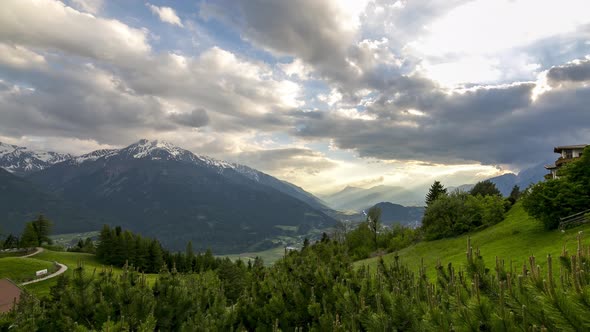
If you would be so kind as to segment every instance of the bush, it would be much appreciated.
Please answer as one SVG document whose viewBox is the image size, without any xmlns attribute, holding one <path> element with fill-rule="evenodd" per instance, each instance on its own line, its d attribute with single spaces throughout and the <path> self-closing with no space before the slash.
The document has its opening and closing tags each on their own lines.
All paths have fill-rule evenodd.
<svg viewBox="0 0 590 332">
<path fill-rule="evenodd" d="M 501 196 L 493 195 L 483 196 L 479 194 L 475 196 L 469 195 L 463 192 L 455 192 L 447 196 L 442 196 L 435 201 L 426 209 L 422 226 L 426 240 L 431 240 L 458 235 L 472 230 L 484 228 L 499 222 L 503 219 L 505 210 L 504 201 Z"/>
</svg>

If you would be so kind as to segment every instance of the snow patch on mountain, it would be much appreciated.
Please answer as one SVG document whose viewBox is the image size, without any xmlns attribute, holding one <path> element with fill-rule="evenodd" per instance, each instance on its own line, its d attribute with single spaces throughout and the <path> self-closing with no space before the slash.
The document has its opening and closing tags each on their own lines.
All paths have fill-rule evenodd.
<svg viewBox="0 0 590 332">
<path fill-rule="evenodd" d="M 52 165 L 72 158 L 72 155 L 68 154 L 64 154 L 48 151 L 33 151 L 25 147 L 21 147 L 0 142 L 0 167 L 12 173 L 19 175 L 23 175 L 44 169 Z"/>
</svg>

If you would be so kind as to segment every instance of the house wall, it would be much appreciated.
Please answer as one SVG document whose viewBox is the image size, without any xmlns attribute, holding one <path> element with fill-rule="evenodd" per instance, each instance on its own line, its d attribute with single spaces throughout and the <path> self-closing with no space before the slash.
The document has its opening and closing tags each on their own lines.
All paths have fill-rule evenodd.
<svg viewBox="0 0 590 332">
<path fill-rule="evenodd" d="M 581 157 L 580 156 L 580 155 L 583 151 L 583 149 L 564 149 L 563 151 L 562 149 L 561 156 L 562 158 L 566 158 L 567 154 L 569 154 L 571 153 L 573 158 Z"/>
</svg>

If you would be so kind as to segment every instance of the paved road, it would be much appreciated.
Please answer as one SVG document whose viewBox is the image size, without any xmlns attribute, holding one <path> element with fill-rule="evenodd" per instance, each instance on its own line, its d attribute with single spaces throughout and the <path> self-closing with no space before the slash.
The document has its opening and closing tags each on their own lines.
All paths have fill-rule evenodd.
<svg viewBox="0 0 590 332">
<path fill-rule="evenodd" d="M 44 248 L 40 247 L 35 247 L 36 251 L 27 255 L 21 256 L 19 257 L 23 258 L 30 257 L 38 254 L 44 251 Z"/>
<path fill-rule="evenodd" d="M 68 267 L 66 265 L 56 262 L 54 263 L 56 264 L 60 267 L 59 270 L 52 274 L 46 276 L 42 278 L 37 279 L 30 281 L 22 283 L 21 282 L 21 286 L 22 286 L 43 281 L 48 279 L 53 278 L 62 274 L 67 271 Z"/>
<path fill-rule="evenodd" d="M 41 278 L 26 282 L 19 284 L 22 286 L 26 285 L 43 281 L 60 275 L 67 271 L 68 267 L 65 265 L 57 262 L 53 262 L 59 266 L 59 269 L 55 272 L 42 278 Z M 22 258 L 30 257 L 38 254 L 44 251 L 44 249 L 40 247 L 37 247 L 35 252 L 32 253 L 21 257 Z"/>
</svg>

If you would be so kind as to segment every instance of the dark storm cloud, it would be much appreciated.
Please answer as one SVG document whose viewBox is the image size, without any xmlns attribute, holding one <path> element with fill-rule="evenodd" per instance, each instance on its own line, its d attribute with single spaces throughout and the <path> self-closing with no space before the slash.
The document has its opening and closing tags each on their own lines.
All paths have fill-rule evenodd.
<svg viewBox="0 0 590 332">
<path fill-rule="evenodd" d="M 400 102 L 393 97 L 390 101 L 375 105 L 367 111 L 378 116 L 377 120 L 369 121 L 348 118 L 335 114 L 314 121 L 302 120 L 294 134 L 304 138 L 331 138 L 336 146 L 343 149 L 354 149 L 361 156 L 382 159 L 411 160 L 423 160 L 445 163 L 459 163 L 467 161 L 477 161 L 489 164 L 521 164 L 536 160 L 547 160 L 554 145 L 587 142 L 590 133 L 587 125 L 590 121 L 590 113 L 585 110 L 590 101 L 590 88 L 558 89 L 541 95 L 535 102 L 530 101 L 534 84 L 524 83 L 498 87 L 476 88 L 460 93 L 447 94 L 435 93 L 429 97 L 424 94 L 418 99 Z M 421 115 L 405 112 L 404 107 L 420 111 Z"/>
<path fill-rule="evenodd" d="M 585 60 L 579 60 L 560 66 L 554 67 L 549 70 L 547 74 L 548 83 L 553 86 L 557 85 L 561 83 L 574 82 L 579 82 L 590 81 L 590 58 Z"/>
</svg>

